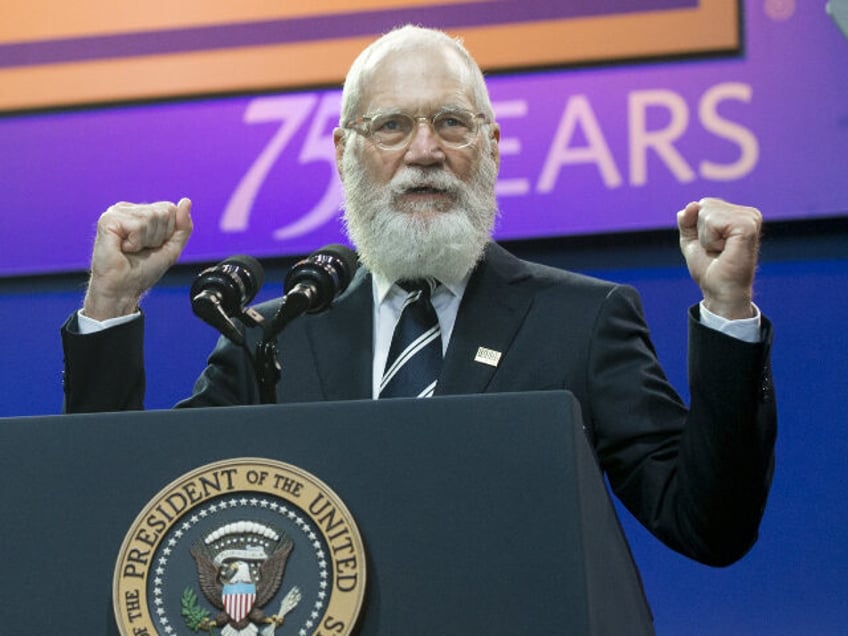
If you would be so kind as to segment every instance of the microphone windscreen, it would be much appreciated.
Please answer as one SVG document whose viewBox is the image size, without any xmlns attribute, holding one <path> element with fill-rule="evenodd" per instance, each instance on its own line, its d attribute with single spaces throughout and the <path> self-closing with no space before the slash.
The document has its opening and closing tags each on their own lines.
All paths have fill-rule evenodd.
<svg viewBox="0 0 848 636">
<path fill-rule="evenodd" d="M 220 265 L 233 265 L 235 275 L 239 276 L 245 283 L 245 298 L 242 304 L 247 304 L 254 298 L 264 283 L 264 271 L 258 260 L 251 256 L 247 255 L 238 255 L 227 258 Z"/>
<path fill-rule="evenodd" d="M 354 251 L 342 244 L 331 244 L 316 251 L 294 265 L 286 277 L 284 283 L 284 290 L 287 295 L 297 288 L 309 289 L 309 306 L 307 310 L 311 313 L 317 313 L 329 307 L 333 300 L 348 287 L 358 267 L 358 260 Z"/>
<path fill-rule="evenodd" d="M 201 294 L 213 294 L 228 316 L 236 315 L 255 297 L 264 282 L 264 272 L 262 267 L 256 259 L 247 255 L 236 255 L 202 271 L 193 282 L 190 292 L 193 302 Z"/>
<path fill-rule="evenodd" d="M 339 270 L 340 280 L 340 286 L 339 293 L 345 290 L 353 278 L 358 268 L 358 258 L 355 252 L 350 248 L 342 244 L 330 244 L 314 252 L 309 257 L 326 255 L 339 261 L 333 265 Z"/>
</svg>

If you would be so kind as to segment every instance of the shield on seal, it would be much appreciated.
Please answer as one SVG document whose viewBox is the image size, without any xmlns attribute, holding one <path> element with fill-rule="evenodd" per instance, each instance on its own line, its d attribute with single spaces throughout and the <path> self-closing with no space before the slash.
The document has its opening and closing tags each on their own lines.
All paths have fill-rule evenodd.
<svg viewBox="0 0 848 636">
<path fill-rule="evenodd" d="M 231 619 L 236 623 L 244 619 L 253 607 L 256 597 L 256 587 L 254 583 L 238 582 L 240 583 L 224 584 L 222 591 L 222 600 L 226 612 Z"/>
</svg>

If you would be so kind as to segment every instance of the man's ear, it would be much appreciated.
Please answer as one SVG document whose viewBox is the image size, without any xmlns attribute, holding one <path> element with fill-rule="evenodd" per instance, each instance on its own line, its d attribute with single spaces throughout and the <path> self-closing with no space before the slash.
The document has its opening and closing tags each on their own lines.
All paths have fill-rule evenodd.
<svg viewBox="0 0 848 636">
<path fill-rule="evenodd" d="M 498 123 L 493 122 L 490 126 L 491 149 L 492 157 L 498 167 L 499 165 L 500 154 L 499 151 L 500 129 Z"/>
<path fill-rule="evenodd" d="M 333 132 L 333 140 L 335 147 L 335 158 L 337 171 L 339 178 L 343 181 L 342 159 L 345 147 L 346 139 L 345 131 L 341 127 L 336 127 Z"/>
</svg>

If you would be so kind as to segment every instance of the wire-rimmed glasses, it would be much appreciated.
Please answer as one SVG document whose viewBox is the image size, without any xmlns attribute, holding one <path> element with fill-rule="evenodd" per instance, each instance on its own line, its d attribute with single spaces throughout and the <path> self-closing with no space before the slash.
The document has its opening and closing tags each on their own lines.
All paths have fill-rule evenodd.
<svg viewBox="0 0 848 636">
<path fill-rule="evenodd" d="M 386 150 L 396 150 L 406 147 L 410 142 L 419 123 L 426 122 L 446 147 L 463 148 L 472 145 L 481 124 L 489 123 L 485 115 L 462 109 L 445 108 L 429 116 L 411 114 L 403 111 L 386 111 L 362 116 L 345 124 L 344 128 L 353 130 L 371 140 L 379 147 Z"/>
</svg>

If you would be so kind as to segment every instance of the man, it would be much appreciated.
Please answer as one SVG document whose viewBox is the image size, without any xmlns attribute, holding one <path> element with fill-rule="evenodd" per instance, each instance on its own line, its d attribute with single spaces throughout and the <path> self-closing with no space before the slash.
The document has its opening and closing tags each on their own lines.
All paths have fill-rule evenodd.
<svg viewBox="0 0 848 636">
<path fill-rule="evenodd" d="M 494 188 L 497 171 L 499 131 L 480 70 L 461 45 L 437 31 L 405 26 L 377 40 L 356 59 L 346 79 L 339 128 L 334 132 L 338 168 L 346 190 L 345 224 L 365 268 L 329 312 L 298 318 L 280 335 L 278 345 L 287 370 L 276 389 L 280 402 L 377 398 L 405 293 L 397 282 L 425 277 L 440 283 L 432 292 L 444 358 L 434 394 L 567 389 L 579 399 L 588 435 L 615 492 L 643 524 L 671 547 L 705 563 L 725 565 L 741 557 L 755 541 L 771 477 L 776 420 L 768 367 L 770 326 L 751 303 L 761 218 L 759 211 L 708 198 L 688 205 L 678 215 L 681 247 L 692 276 L 703 291 L 703 301 L 690 311 L 690 361 L 691 407 L 688 411 L 666 380 L 654 353 L 635 290 L 518 260 L 489 240 L 496 213 Z M 71 318 L 63 331 L 66 359 L 66 408 L 70 411 L 143 407 L 142 321 L 137 314 L 139 299 L 177 259 L 191 232 L 190 200 L 143 205 L 118 203 L 101 216 L 93 252 L 90 283 L 80 315 Z M 222 339 L 184 407 L 256 403 L 259 396 L 247 353 Z M 502 352 L 496 366 L 474 361 L 480 347 Z"/>
</svg>

